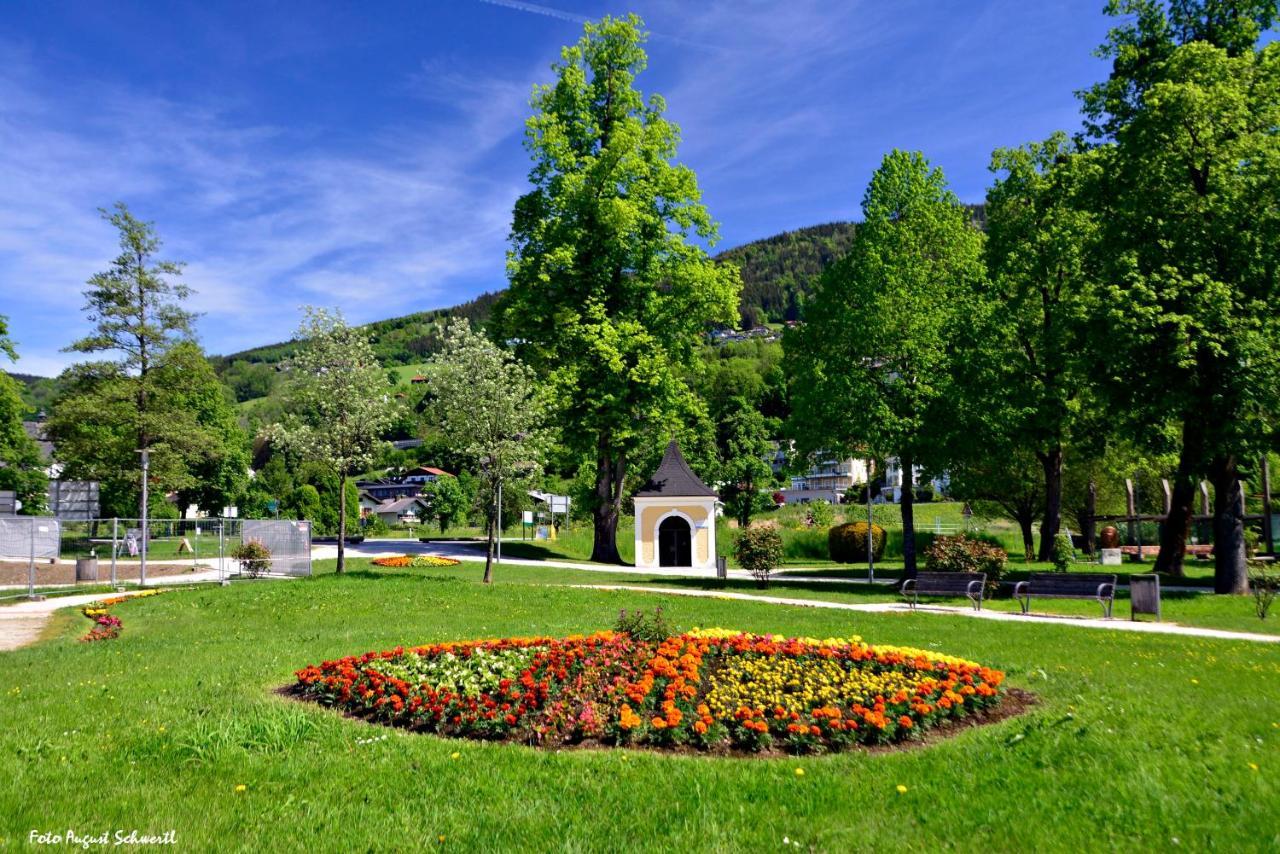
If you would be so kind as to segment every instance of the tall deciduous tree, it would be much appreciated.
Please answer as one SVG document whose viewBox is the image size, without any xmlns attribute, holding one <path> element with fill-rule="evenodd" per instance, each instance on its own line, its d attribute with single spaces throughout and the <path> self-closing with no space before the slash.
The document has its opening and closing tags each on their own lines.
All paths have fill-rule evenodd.
<svg viewBox="0 0 1280 854">
<path fill-rule="evenodd" d="M 265 430 L 265 437 L 305 459 L 325 466 L 337 479 L 339 500 L 337 573 L 345 571 L 345 537 L 347 528 L 348 476 L 371 465 L 383 432 L 395 417 L 394 402 L 388 393 L 387 378 L 374 353 L 367 336 L 359 329 L 347 325 L 340 314 L 308 306 L 297 336 L 304 343 L 295 356 L 287 362 L 285 418 Z"/>
<path fill-rule="evenodd" d="M 23 422 L 26 409 L 18 382 L 0 370 L 0 489 L 14 491 L 23 505 L 23 512 L 34 513 L 42 509 L 47 482 L 38 445 L 26 431 Z M 14 361 L 17 357 L 16 350 L 9 336 L 6 316 L 0 315 L 0 352 Z"/>
<path fill-rule="evenodd" d="M 1060 132 L 1041 143 L 995 151 L 991 169 L 1000 175 L 986 197 L 988 299 L 996 305 L 981 315 L 990 321 L 961 348 L 973 359 L 958 376 L 974 380 L 964 392 L 978 403 L 966 408 L 986 429 L 969 429 L 975 455 L 989 456 L 999 440 L 1035 455 L 1043 476 L 1039 561 L 1049 561 L 1062 516 L 1064 447 L 1073 439 L 1093 379 L 1085 342 L 1096 271 L 1098 229 L 1093 197 L 1100 173 L 1097 158 L 1082 153 Z"/>
<path fill-rule="evenodd" d="M 711 324 L 734 322 L 741 283 L 735 267 L 714 265 L 699 241 L 713 242 L 718 230 L 702 204 L 694 172 L 675 163 L 679 130 L 664 118 L 665 102 L 656 95 L 646 100 L 633 84 L 647 62 L 640 19 L 630 16 L 587 24 L 581 41 L 562 50 L 554 84 L 536 88 L 531 102 L 536 112 L 527 122 L 526 145 L 535 162 L 529 178 L 534 187 L 515 204 L 509 259 L 510 286 L 498 308 L 498 329 L 520 343 L 520 355 L 549 377 L 558 422 L 571 451 L 592 458 L 595 467 L 593 560 L 619 563 L 616 535 L 630 464 L 645 448 L 672 433 L 701 409 L 684 378 L 694 366 L 697 341 Z"/>
<path fill-rule="evenodd" d="M 420 495 L 428 503 L 430 516 L 437 521 L 441 534 L 445 533 L 449 527 L 457 521 L 465 519 L 469 506 L 469 499 L 456 477 L 440 476 L 435 481 L 425 484 Z"/>
<path fill-rule="evenodd" d="M 132 403 L 131 422 L 135 450 L 151 449 L 157 436 L 163 432 L 170 413 L 157 409 L 153 401 L 158 387 L 151 371 L 177 342 L 191 338 L 195 314 L 182 308 L 181 301 L 190 296 L 190 289 L 175 280 L 181 275 L 183 264 L 156 258 L 162 244 L 152 223 L 136 219 L 123 202 L 117 202 L 112 211 L 102 210 L 102 217 L 118 230 L 121 252 L 106 271 L 94 275 L 88 282 L 85 310 L 94 326 L 94 332 L 70 345 L 66 350 L 83 353 L 116 353 L 118 359 L 100 364 L 98 371 L 114 375 L 114 381 L 127 386 Z"/>
<path fill-rule="evenodd" d="M 1143 426 L 1173 424 L 1179 458 L 1174 479 L 1172 509 L 1163 530 L 1157 570 L 1180 573 L 1199 475 L 1207 474 L 1214 487 L 1215 588 L 1221 593 L 1247 590 L 1243 531 L 1244 501 L 1241 479 L 1274 427 L 1280 375 L 1275 341 L 1280 337 L 1280 273 L 1280 135 L 1280 43 L 1258 48 L 1259 35 L 1276 22 L 1277 2 L 1210 0 L 1115 0 L 1109 10 L 1134 16 L 1112 32 L 1101 52 L 1115 61 L 1111 78 L 1083 93 L 1085 111 L 1110 160 L 1107 253 L 1109 263 L 1103 332 L 1115 410 L 1131 415 L 1135 433 L 1151 451 L 1164 451 Z"/>
<path fill-rule="evenodd" d="M 504 484 L 509 490 L 533 477 L 540 470 L 546 437 L 544 409 L 532 371 L 480 333 L 472 331 L 467 321 L 457 321 L 449 327 L 443 349 L 430 360 L 428 415 L 452 450 L 473 462 L 480 473 L 481 494 L 486 506 L 488 544 L 484 582 L 491 583 L 495 535 L 501 535 L 497 528 L 498 495 Z"/>
<path fill-rule="evenodd" d="M 717 445 L 720 456 L 720 478 L 723 482 L 722 494 L 727 510 L 744 529 L 749 525 L 752 515 L 772 502 L 761 493 L 761 488 L 771 483 L 772 470 L 767 458 L 771 451 L 769 421 L 755 408 L 742 398 L 734 398 L 717 417 Z"/>
<path fill-rule="evenodd" d="M 805 323 L 788 336 L 785 347 L 792 377 L 793 425 L 803 448 L 899 458 L 904 474 L 901 510 L 904 528 L 904 561 L 908 575 L 916 572 L 912 478 L 916 464 L 935 469 L 945 464 L 948 396 L 952 382 L 954 345 L 968 322 L 974 293 L 982 278 L 982 237 L 947 186 L 941 170 L 931 167 L 921 154 L 895 151 L 887 155 L 872 179 L 863 200 L 864 222 L 858 226 L 850 253 L 826 271 L 805 310 Z"/>
<path fill-rule="evenodd" d="M 195 343 L 181 340 L 149 365 L 146 424 L 151 460 L 149 475 L 153 496 L 176 491 L 182 499 L 212 513 L 240 499 L 247 483 L 248 444 L 226 390 Z M 136 378 L 118 364 L 102 362 L 73 366 L 60 377 L 61 390 L 44 429 L 56 447 L 56 454 L 66 477 L 99 481 L 103 513 L 130 517 L 137 509 L 140 492 L 137 449 L 138 421 Z"/>
</svg>

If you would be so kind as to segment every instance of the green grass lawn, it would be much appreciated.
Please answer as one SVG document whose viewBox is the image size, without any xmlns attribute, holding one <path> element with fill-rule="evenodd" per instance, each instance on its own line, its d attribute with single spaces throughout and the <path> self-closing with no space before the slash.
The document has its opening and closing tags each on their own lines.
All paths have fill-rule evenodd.
<svg viewBox="0 0 1280 854">
<path fill-rule="evenodd" d="M 1280 790 L 1280 650 L 1258 644 L 1108 633 L 1048 625 L 1000 624 L 938 615 L 862 614 L 731 601 L 550 587 L 545 582 L 585 579 L 569 569 L 500 567 L 494 587 L 479 586 L 476 564 L 449 570 L 370 571 L 358 560 L 344 578 L 324 572 L 309 580 L 184 589 L 115 607 L 126 626 L 121 639 L 93 645 L 76 643 L 89 622 L 75 612 L 59 615 L 44 643 L 0 656 L 0 847 L 25 847 L 30 831 L 176 830 L 178 847 L 201 850 L 411 850 L 440 846 L 468 850 L 768 850 L 790 838 L 806 850 L 1172 848 L 1265 851 L 1280 845 L 1274 805 Z M 711 625 L 819 636 L 858 633 L 873 642 L 911 644 L 975 659 L 1007 670 L 1012 685 L 1038 693 L 1042 703 L 1024 716 L 911 750 L 797 759 L 740 760 L 618 751 L 548 753 L 518 746 L 450 741 L 375 727 L 275 695 L 297 667 L 342 655 L 436 640 L 588 631 L 608 627 L 619 609 L 658 605 L 682 628 Z"/>
</svg>

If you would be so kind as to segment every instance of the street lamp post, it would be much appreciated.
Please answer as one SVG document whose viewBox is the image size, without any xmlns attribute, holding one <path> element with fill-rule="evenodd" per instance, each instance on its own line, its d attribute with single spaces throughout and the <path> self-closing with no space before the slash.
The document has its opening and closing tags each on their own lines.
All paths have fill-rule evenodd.
<svg viewBox="0 0 1280 854">
<path fill-rule="evenodd" d="M 141 486 L 141 518 L 140 522 L 141 530 L 140 561 L 140 586 L 146 586 L 146 567 L 148 540 L 148 483 L 149 461 L 149 450 L 144 448 L 138 451 L 141 456 L 142 481 Z"/>
<path fill-rule="evenodd" d="M 866 469 L 867 517 L 868 523 L 867 534 L 868 584 L 875 584 L 874 565 L 874 529 L 871 478 L 872 461 L 868 458 Z"/>
</svg>

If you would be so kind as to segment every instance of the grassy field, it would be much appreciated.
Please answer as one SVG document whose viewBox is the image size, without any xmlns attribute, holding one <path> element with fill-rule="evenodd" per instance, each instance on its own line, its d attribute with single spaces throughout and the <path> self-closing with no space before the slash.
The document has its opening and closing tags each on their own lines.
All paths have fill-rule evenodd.
<svg viewBox="0 0 1280 854">
<path fill-rule="evenodd" d="M 760 850 L 780 847 L 784 836 L 808 850 L 1160 848 L 1274 850 L 1280 843 L 1274 811 L 1280 739 L 1280 654 L 1257 644 L 1113 634 L 1046 625 L 998 625 L 954 617 L 856 614 L 732 601 L 554 588 L 546 582 L 584 577 L 565 569 L 504 567 L 491 589 L 475 583 L 479 568 L 372 572 L 357 561 L 348 575 L 184 590 L 115 607 L 126 633 L 114 642 L 78 644 L 89 622 L 75 612 L 58 616 L 43 644 L 5 655 L 0 678 L 0 848 L 25 846 L 32 830 L 175 832 L 179 848 L 203 850 L 407 850 L 441 846 L 463 850 Z M 1008 671 L 1011 684 L 1037 693 L 1042 701 L 1027 715 L 911 750 L 798 759 L 728 760 L 622 751 L 549 753 L 506 745 L 447 741 L 369 726 L 274 694 L 301 665 L 354 652 L 420 642 L 513 634 L 561 634 L 609 627 L 618 609 L 659 605 L 682 627 L 714 625 L 820 636 L 857 633 L 874 642 L 912 644 L 976 659 Z"/>
</svg>

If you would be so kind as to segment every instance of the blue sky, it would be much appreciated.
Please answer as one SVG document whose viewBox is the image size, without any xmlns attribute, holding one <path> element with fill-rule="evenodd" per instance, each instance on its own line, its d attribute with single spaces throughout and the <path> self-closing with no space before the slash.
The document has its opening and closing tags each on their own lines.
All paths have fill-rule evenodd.
<svg viewBox="0 0 1280 854">
<path fill-rule="evenodd" d="M 457 303 L 504 285 L 504 254 L 512 204 L 524 189 L 529 160 L 520 143 L 532 85 L 547 81 L 560 46 L 578 38 L 583 18 L 636 11 L 653 32 L 642 90 L 663 94 L 684 136 L 680 159 L 696 171 L 725 248 L 791 228 L 857 216 L 862 191 L 884 152 L 894 147 L 919 149 L 944 170 L 962 200 L 982 200 L 991 151 L 1079 126 L 1075 90 L 1105 75 L 1106 67 L 1091 54 L 1109 26 L 1098 0 L 900 0 L 759 2 L 435 0 L 368 3 L 288 3 L 8 2 L 0 16 L 0 314 L 8 315 L 22 358 L 13 370 L 51 375 L 73 360 L 59 350 L 88 327 L 81 311 L 84 281 L 115 256 L 115 236 L 95 211 L 120 199 L 158 226 L 169 257 L 186 261 L 201 342 L 213 354 L 289 338 L 303 304 L 337 306 L 358 322 Z"/>
</svg>

